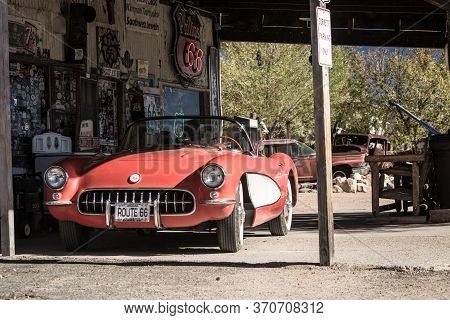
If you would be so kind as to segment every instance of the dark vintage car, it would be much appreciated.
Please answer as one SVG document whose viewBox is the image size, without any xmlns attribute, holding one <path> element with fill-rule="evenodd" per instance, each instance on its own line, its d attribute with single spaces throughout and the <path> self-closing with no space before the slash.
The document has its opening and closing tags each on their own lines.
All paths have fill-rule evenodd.
<svg viewBox="0 0 450 320">
<path fill-rule="evenodd" d="M 333 150 L 340 147 L 340 150 L 345 150 L 346 147 L 351 148 L 354 146 L 358 146 L 362 148 L 366 153 L 366 155 L 381 155 L 386 154 L 390 151 L 391 147 L 390 140 L 389 142 L 388 138 L 382 135 L 369 134 L 359 133 L 342 133 L 336 135 L 333 141 Z"/>
<path fill-rule="evenodd" d="M 46 203 L 51 213 L 60 223 L 60 233 L 67 250 L 76 250 L 88 240 L 90 229 L 103 229 L 176 230 L 190 228 L 216 228 L 220 250 L 227 252 L 236 252 L 242 248 L 245 227 L 255 227 L 267 222 L 272 235 L 283 236 L 289 232 L 292 220 L 292 209 L 297 201 L 297 171 L 291 158 L 283 153 L 276 153 L 269 157 L 262 157 L 257 155 L 243 126 L 234 120 L 222 117 L 198 117 L 176 116 L 144 119 L 133 123 L 126 132 L 120 152 L 111 156 L 79 157 L 68 158 L 57 163 L 45 172 L 46 192 Z"/>
<path fill-rule="evenodd" d="M 314 149 L 299 141 L 291 139 L 273 139 L 269 140 L 259 141 L 260 149 L 264 155 L 269 156 L 275 153 L 284 153 L 290 156 L 293 160 L 296 166 L 299 180 L 299 182 L 313 182 L 317 180 L 316 154 Z M 364 160 L 366 155 L 365 150 L 361 147 L 354 145 L 351 147 L 347 147 L 340 150 L 340 147 L 333 149 L 332 160 L 333 178 L 340 177 L 349 177 L 353 173 L 359 173 L 365 175 L 369 172 L 369 167 Z"/>
</svg>

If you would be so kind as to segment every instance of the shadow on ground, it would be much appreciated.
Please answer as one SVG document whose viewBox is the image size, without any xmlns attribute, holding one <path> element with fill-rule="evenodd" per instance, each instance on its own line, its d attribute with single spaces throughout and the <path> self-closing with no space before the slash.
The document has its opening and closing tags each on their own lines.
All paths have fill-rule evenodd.
<svg viewBox="0 0 450 320">
<path fill-rule="evenodd" d="M 24 255 L 57 256 L 64 257 L 72 255 L 77 256 L 81 255 L 85 256 L 110 257 L 132 256 L 134 257 L 199 255 L 227 255 L 220 251 L 217 245 L 217 238 L 215 232 L 187 232 L 167 231 L 148 236 L 139 236 L 133 229 L 124 231 L 97 231 L 95 240 L 86 248 L 81 251 L 69 254 L 63 250 L 57 232 L 38 234 L 29 239 L 18 239 L 16 245 L 18 255 Z M 371 216 L 367 213 L 341 213 L 335 215 L 335 231 L 340 232 L 400 232 L 408 229 L 428 227 L 432 227 L 432 224 L 408 224 L 402 223 L 390 224 L 376 223 L 376 219 L 368 225 L 367 220 Z M 317 232 L 318 221 L 317 214 L 294 214 L 291 233 L 304 232 Z M 271 239 L 267 224 L 246 231 L 244 236 L 248 239 L 253 238 L 264 238 Z"/>
</svg>

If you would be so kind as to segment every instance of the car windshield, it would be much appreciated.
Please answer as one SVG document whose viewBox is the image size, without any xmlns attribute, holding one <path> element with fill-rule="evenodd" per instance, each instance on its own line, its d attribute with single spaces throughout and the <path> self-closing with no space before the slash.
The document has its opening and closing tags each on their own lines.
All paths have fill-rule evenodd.
<svg viewBox="0 0 450 320">
<path fill-rule="evenodd" d="M 357 135 L 337 135 L 335 139 L 335 145 L 347 145 L 351 144 L 361 146 L 367 147 L 368 142 L 368 138 L 367 136 Z"/>
<path fill-rule="evenodd" d="M 138 150 L 142 149 L 153 150 L 167 149 L 185 147 L 207 147 L 223 149 L 237 150 L 245 152 L 253 152 L 252 146 L 247 133 L 243 127 L 238 123 L 231 119 L 222 117 L 199 117 L 177 116 L 169 117 L 157 117 L 140 120 L 131 124 L 127 130 L 120 150 Z"/>
</svg>

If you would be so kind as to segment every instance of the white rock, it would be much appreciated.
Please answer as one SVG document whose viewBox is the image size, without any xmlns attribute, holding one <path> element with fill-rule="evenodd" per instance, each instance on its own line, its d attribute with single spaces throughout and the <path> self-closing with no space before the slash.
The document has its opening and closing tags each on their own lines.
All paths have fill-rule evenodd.
<svg viewBox="0 0 450 320">
<path fill-rule="evenodd" d="M 370 187 L 372 179 L 372 176 L 373 175 L 369 174 L 365 176 L 365 180 L 367 181 L 367 185 L 369 185 Z"/>
<path fill-rule="evenodd" d="M 383 188 L 388 189 L 386 190 L 391 190 L 395 188 L 394 181 L 394 177 L 391 175 L 386 175 L 384 178 L 383 184 Z"/>
<path fill-rule="evenodd" d="M 357 192 L 361 192 L 366 193 L 368 192 L 368 188 L 366 184 L 362 183 L 357 183 Z"/>
<path fill-rule="evenodd" d="M 332 188 L 332 192 L 335 193 L 342 193 L 344 192 L 342 188 L 340 186 L 334 185 Z"/>
<path fill-rule="evenodd" d="M 351 175 L 351 179 L 352 178 L 354 179 L 358 182 L 362 181 L 362 175 L 358 173 L 354 173 Z"/>
<path fill-rule="evenodd" d="M 343 192 L 348 193 L 350 192 L 350 188 L 348 183 L 346 179 L 345 181 L 337 185 L 342 188 Z"/>
<path fill-rule="evenodd" d="M 395 187 L 394 183 L 392 182 L 386 182 L 385 185 L 385 189 L 389 190 L 393 190 Z"/>
<path fill-rule="evenodd" d="M 342 177 L 338 177 L 333 180 L 333 184 L 342 188 L 343 188 L 343 187 L 346 183 L 347 178 Z"/>
<path fill-rule="evenodd" d="M 349 191 L 348 192 L 352 193 L 356 193 L 357 191 L 357 184 L 356 180 L 349 178 L 348 180 L 347 178 L 347 183 Z"/>
</svg>

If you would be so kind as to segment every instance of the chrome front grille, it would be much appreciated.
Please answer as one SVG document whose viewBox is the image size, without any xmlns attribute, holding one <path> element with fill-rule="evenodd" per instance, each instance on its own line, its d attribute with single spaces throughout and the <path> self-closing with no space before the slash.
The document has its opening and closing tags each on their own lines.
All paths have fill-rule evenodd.
<svg viewBox="0 0 450 320">
<path fill-rule="evenodd" d="M 104 189 L 98 189 L 94 190 L 88 190 L 81 193 L 78 202 L 78 208 L 81 214 L 105 214 L 107 200 L 113 208 L 116 203 L 149 203 L 153 204 L 157 201 L 159 209 L 159 214 L 166 215 L 180 215 L 192 213 L 195 209 L 195 199 L 192 193 L 186 190 L 170 189 L 166 190 L 162 189 L 119 189 L 110 190 Z"/>
</svg>

